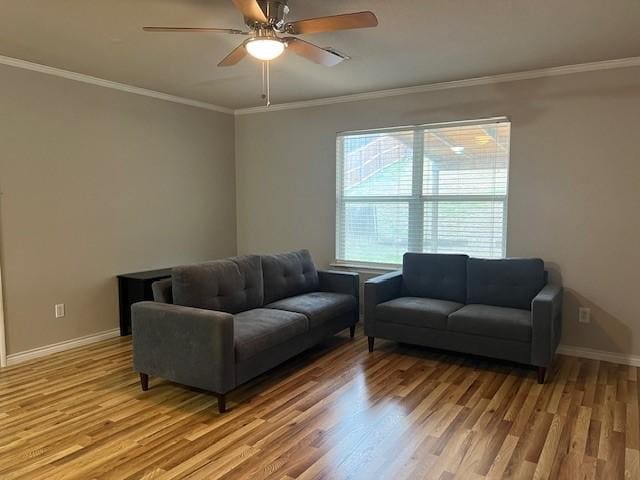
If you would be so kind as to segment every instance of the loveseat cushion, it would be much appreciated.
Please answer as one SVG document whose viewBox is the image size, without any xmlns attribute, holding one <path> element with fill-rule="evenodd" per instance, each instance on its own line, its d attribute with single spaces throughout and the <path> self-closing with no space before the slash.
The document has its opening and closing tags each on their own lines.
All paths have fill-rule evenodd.
<svg viewBox="0 0 640 480">
<path fill-rule="evenodd" d="M 532 329 L 531 320 L 531 312 L 528 310 L 472 304 L 463 307 L 450 315 L 448 321 L 448 329 L 457 332 L 524 342 L 530 342 Z"/>
<path fill-rule="evenodd" d="M 309 325 L 311 329 L 315 328 L 321 325 L 325 322 L 340 315 L 356 310 L 356 300 L 353 295 L 325 292 L 313 292 L 283 299 L 266 305 L 264 308 L 271 308 L 304 314 L 309 320 Z"/>
<path fill-rule="evenodd" d="M 236 361 L 242 361 L 252 357 L 268 349 L 285 343 L 292 338 L 307 332 L 309 328 L 308 318 L 301 314 L 279 310 L 258 308 L 234 315 L 234 337 L 236 357 Z"/>
<path fill-rule="evenodd" d="M 402 294 L 408 297 L 421 297 L 445 300 L 461 303 L 465 302 L 467 294 L 467 255 L 443 254 L 406 253 L 403 257 L 403 271 Z"/>
<path fill-rule="evenodd" d="M 418 327 L 446 330 L 448 316 L 463 307 L 464 305 L 460 303 L 443 300 L 418 297 L 401 297 L 376 305 L 375 314 L 376 321 L 413 326 Z"/>
<path fill-rule="evenodd" d="M 538 294 L 545 284 L 544 262 L 537 258 L 513 258 L 493 260 L 470 258 L 467 263 L 467 304 L 480 304 L 507 307 L 518 309 L 530 309 L 533 298 Z"/>
<path fill-rule="evenodd" d="M 264 303 L 268 304 L 281 299 L 317 290 L 319 285 L 318 274 L 308 249 L 294 252 L 261 256 L 264 279 Z"/>
<path fill-rule="evenodd" d="M 172 270 L 172 292 L 174 304 L 190 307 L 221 311 L 234 314 L 262 306 L 264 296 L 263 288 L 261 257 L 253 255 L 178 267 Z"/>
</svg>

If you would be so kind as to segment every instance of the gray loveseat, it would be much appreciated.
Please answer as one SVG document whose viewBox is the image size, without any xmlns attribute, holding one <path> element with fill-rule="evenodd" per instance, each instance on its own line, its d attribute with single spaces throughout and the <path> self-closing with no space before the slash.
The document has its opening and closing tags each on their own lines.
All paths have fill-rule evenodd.
<svg viewBox="0 0 640 480">
<path fill-rule="evenodd" d="M 148 376 L 152 375 L 213 392 L 217 395 L 220 413 L 225 411 L 225 394 L 245 382 L 346 328 L 351 328 L 351 338 L 358 320 L 359 280 L 356 273 L 317 271 L 307 250 L 284 254 L 259 256 L 251 255 L 174 268 L 171 279 L 157 282 L 153 286 L 155 302 L 140 302 L 132 306 L 133 360 L 135 370 L 139 372 L 143 390 L 148 390 Z"/>
<path fill-rule="evenodd" d="M 364 289 L 364 306 L 365 332 L 369 339 L 369 351 L 373 351 L 375 337 L 414 344 L 509 360 L 538 367 L 538 381 L 543 384 L 546 369 L 551 363 L 560 339 L 561 331 L 562 287 L 548 283 L 543 261 L 539 259 L 516 259 L 486 260 L 457 255 L 407 253 L 404 257 L 402 271 L 389 273 L 366 281 Z"/>
</svg>

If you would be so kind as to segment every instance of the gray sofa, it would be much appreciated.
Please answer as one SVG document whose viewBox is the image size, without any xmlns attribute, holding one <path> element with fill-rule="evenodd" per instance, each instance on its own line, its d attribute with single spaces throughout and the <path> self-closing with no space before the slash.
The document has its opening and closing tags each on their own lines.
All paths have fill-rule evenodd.
<svg viewBox="0 0 640 480">
<path fill-rule="evenodd" d="M 135 371 L 139 372 L 143 390 L 147 390 L 149 374 L 213 392 L 218 396 L 219 412 L 225 412 L 225 394 L 245 382 L 346 328 L 350 328 L 352 339 L 358 318 L 359 279 L 356 273 L 317 271 L 307 250 L 287 254 L 238 257 L 175 268 L 170 279 L 153 284 L 154 302 L 143 302 L 132 305 L 133 362 Z"/>
<path fill-rule="evenodd" d="M 426 254 L 406 253 L 404 257 L 402 271 L 389 273 L 366 281 L 364 289 L 364 310 L 365 332 L 369 339 L 369 351 L 373 351 L 375 337 L 414 344 L 509 360 L 538 367 L 538 381 L 543 384 L 546 370 L 551 363 L 561 336 L 562 286 L 548 284 L 543 261 L 539 259 L 519 259 L 483 260 L 460 255 Z"/>
</svg>

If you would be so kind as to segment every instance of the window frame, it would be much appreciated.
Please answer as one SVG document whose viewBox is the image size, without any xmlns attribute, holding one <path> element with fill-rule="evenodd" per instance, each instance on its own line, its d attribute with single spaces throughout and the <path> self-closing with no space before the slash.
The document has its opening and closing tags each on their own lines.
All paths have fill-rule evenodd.
<svg viewBox="0 0 640 480">
<path fill-rule="evenodd" d="M 334 260 L 331 266 L 351 268 L 361 268 L 381 271 L 397 269 L 402 263 L 385 263 L 339 259 L 343 233 L 340 226 L 344 224 L 347 203 L 396 203 L 408 205 L 408 226 L 414 225 L 414 235 L 408 235 L 407 252 L 424 252 L 424 206 L 430 203 L 434 205 L 444 201 L 454 202 L 502 201 L 503 208 L 502 251 L 503 256 L 507 256 L 508 246 L 508 217 L 509 183 L 511 168 L 511 141 L 512 125 L 508 116 L 496 117 L 457 121 L 353 131 L 338 132 L 336 138 L 336 206 Z M 507 162 L 507 174 L 505 195 L 424 195 L 424 155 L 425 135 L 428 130 L 456 127 L 493 124 L 495 123 L 509 123 L 509 148 Z M 401 132 L 413 132 L 413 156 L 412 191 L 411 195 L 395 196 L 343 196 L 344 167 L 344 138 L 351 136 L 369 134 L 391 133 L 396 131 Z"/>
</svg>

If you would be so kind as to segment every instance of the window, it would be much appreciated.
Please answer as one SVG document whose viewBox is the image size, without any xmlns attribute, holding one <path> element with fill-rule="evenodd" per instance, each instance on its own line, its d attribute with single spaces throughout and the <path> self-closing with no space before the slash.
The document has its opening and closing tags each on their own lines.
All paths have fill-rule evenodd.
<svg viewBox="0 0 640 480">
<path fill-rule="evenodd" d="M 506 220 L 510 139 L 510 124 L 505 118 L 340 134 L 337 139 L 337 236 L 336 257 L 337 263 L 357 263 L 400 264 L 404 252 L 462 253 L 485 258 L 504 257 L 506 248 Z"/>
</svg>

